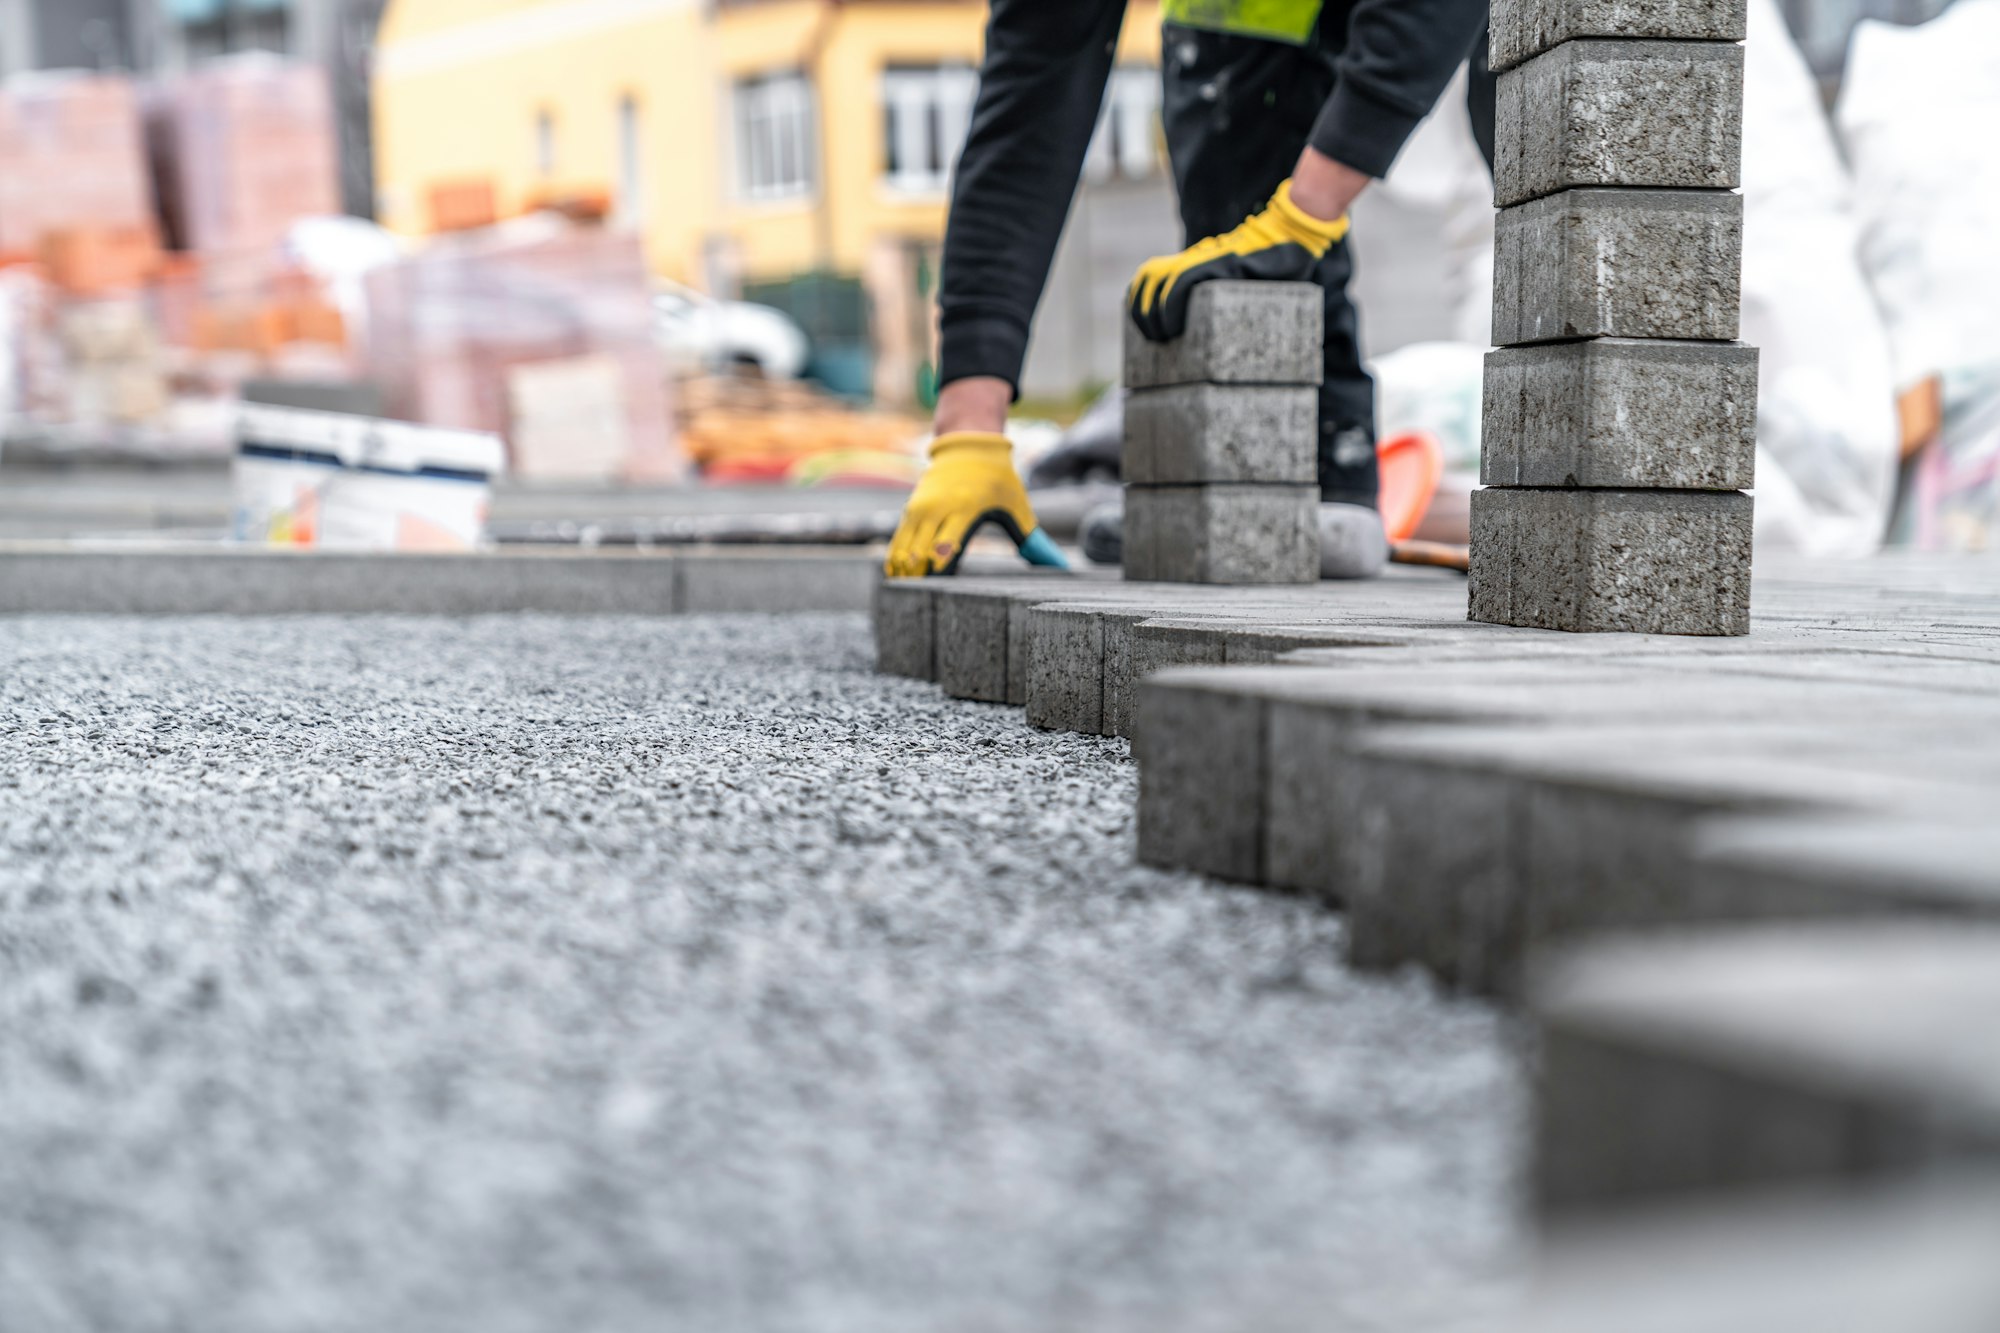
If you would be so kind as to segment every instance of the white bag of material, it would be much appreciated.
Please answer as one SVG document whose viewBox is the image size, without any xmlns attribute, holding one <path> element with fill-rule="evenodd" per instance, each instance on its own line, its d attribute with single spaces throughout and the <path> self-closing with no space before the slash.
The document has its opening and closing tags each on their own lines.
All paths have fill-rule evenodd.
<svg viewBox="0 0 2000 1333">
<path fill-rule="evenodd" d="M 1913 29 L 1865 21 L 1856 29 L 1837 117 L 1856 179 L 1863 261 L 1889 332 L 1897 385 L 1905 389 L 1935 374 L 1944 389 L 1941 436 L 1915 460 L 1897 528 L 1898 539 L 1933 548 L 1979 549 L 1992 545 L 2000 523 L 2000 136 L 2000 0 L 1961 0 L 1937 18 Z"/>
</svg>

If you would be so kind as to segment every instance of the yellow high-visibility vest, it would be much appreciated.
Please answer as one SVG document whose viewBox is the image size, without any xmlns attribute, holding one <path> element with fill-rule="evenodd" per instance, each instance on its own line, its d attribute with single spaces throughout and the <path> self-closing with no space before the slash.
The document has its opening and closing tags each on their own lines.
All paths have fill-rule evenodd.
<svg viewBox="0 0 2000 1333">
<path fill-rule="evenodd" d="M 1322 0 L 1164 0 L 1162 15 L 1164 20 L 1191 27 L 1256 37 L 1302 46 L 1310 37 L 1322 6 Z"/>
</svg>

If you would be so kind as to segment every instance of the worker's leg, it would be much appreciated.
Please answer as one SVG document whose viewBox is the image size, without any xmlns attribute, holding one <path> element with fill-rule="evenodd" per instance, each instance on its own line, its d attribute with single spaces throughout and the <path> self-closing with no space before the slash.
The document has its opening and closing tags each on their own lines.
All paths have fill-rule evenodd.
<svg viewBox="0 0 2000 1333">
<path fill-rule="evenodd" d="M 1279 183 L 1289 176 L 1334 82 L 1334 65 L 1331 51 L 1170 25 L 1163 27 L 1163 120 L 1188 243 L 1229 230 L 1264 206 Z M 1318 455 L 1323 500 L 1374 506 L 1377 492 L 1373 383 L 1361 363 L 1357 313 L 1346 292 L 1353 260 L 1344 240 L 1330 247 L 1314 276 L 1325 292 L 1325 363 L 1321 390 Z"/>
<path fill-rule="evenodd" d="M 1490 28 L 1483 28 L 1468 57 L 1467 110 L 1475 140 L 1490 173 L 1494 163 L 1494 156 L 1497 77 L 1488 64 Z"/>
<path fill-rule="evenodd" d="M 1041 294 L 1100 109 L 1125 8 L 1124 0 L 993 0 L 971 127 L 956 172 L 943 253 L 940 288 L 940 381 L 989 377 L 1017 387 L 1033 312 Z"/>
</svg>

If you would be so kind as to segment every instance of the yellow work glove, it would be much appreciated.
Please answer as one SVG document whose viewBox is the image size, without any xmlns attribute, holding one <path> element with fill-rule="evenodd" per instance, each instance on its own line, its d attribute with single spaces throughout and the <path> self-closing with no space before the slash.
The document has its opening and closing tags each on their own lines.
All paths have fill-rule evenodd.
<svg viewBox="0 0 2000 1333">
<path fill-rule="evenodd" d="M 974 530 L 989 520 L 1001 525 L 1029 563 L 1065 567 L 1067 563 L 1051 539 L 1040 530 L 1023 485 L 1012 464 L 1011 445 L 1004 435 L 975 432 L 955 432 L 939 437 L 930 447 L 930 463 L 909 499 L 884 564 L 888 577 L 905 577 L 953 573 Z"/>
<path fill-rule="evenodd" d="M 1127 292 L 1131 318 L 1148 340 L 1165 341 L 1178 337 L 1185 330 L 1188 302 L 1194 288 L 1202 282 L 1217 279 L 1310 280 L 1315 264 L 1349 231 L 1346 215 L 1330 222 L 1311 217 L 1291 202 L 1289 180 L 1281 183 L 1266 208 L 1225 234 L 1204 239 L 1177 254 L 1150 259 L 1140 267 Z"/>
</svg>

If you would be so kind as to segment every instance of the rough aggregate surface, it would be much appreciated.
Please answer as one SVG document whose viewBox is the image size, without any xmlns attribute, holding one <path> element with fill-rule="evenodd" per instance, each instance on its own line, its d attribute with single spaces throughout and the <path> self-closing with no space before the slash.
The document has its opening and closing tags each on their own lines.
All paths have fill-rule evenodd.
<svg viewBox="0 0 2000 1333">
<path fill-rule="evenodd" d="M 860 617 L 528 618 L 0 619 L 0 1328 L 42 1330 L 799 1330 L 1397 1328 L 1486 1306 L 1509 1286 L 1521 1076 L 1499 1017 L 1410 978 L 1356 977 L 1338 964 L 1340 918 L 1304 903 L 1132 865 L 1134 773 L 1122 742 L 1032 731 L 1016 710 L 947 702 L 933 686 L 877 677 Z"/>
</svg>

